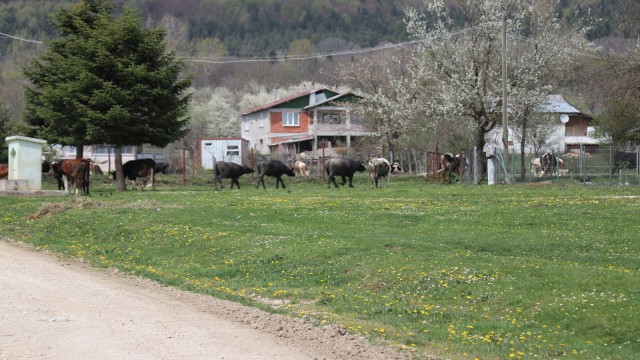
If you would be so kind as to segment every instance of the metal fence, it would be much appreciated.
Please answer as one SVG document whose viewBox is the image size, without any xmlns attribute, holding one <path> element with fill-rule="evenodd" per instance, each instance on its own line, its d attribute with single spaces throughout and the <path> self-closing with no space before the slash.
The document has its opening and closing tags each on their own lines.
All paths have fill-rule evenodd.
<svg viewBox="0 0 640 360">
<path fill-rule="evenodd" d="M 555 151 L 550 152 L 563 163 L 566 170 L 560 171 L 559 166 L 542 175 L 532 172 L 531 160 L 543 154 L 524 154 L 524 164 L 520 154 L 513 151 L 505 156 L 499 148 L 488 158 L 486 152 L 469 149 L 461 149 L 454 152 L 460 160 L 461 165 L 454 177 L 456 182 L 486 184 L 488 180 L 487 165 L 491 161 L 495 170 L 495 183 L 505 183 L 508 177 L 513 183 L 536 182 L 553 182 L 610 185 L 630 185 L 640 186 L 640 173 L 637 165 L 640 161 L 640 147 L 622 148 L 602 145 L 596 148 L 578 148 L 562 153 Z M 401 164 L 404 171 L 403 176 L 421 176 L 429 181 L 442 182 L 440 159 L 443 152 L 404 150 L 397 150 L 392 160 Z M 325 162 L 335 155 L 304 159 L 311 176 L 323 176 Z M 254 162 L 274 157 L 256 155 Z M 288 165 L 293 166 L 294 158 L 282 158 Z M 352 156 L 366 160 L 363 156 Z"/>
</svg>

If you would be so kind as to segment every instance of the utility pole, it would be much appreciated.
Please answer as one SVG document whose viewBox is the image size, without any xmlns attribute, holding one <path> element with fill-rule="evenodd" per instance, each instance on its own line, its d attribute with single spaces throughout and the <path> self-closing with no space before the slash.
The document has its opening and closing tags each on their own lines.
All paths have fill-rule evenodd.
<svg viewBox="0 0 640 360">
<path fill-rule="evenodd" d="M 511 178 L 509 172 L 509 153 L 508 130 L 507 91 L 507 68 L 506 45 L 506 8 L 503 16 L 502 33 L 502 87 L 503 91 L 502 112 L 502 128 L 503 132 L 502 136 L 503 148 L 503 160 L 506 174 L 505 181 L 506 184 L 511 184 Z"/>
</svg>

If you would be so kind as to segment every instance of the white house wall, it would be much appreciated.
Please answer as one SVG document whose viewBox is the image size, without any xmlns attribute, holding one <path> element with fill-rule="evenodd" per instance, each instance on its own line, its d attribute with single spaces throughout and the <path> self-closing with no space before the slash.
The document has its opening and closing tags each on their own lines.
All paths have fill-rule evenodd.
<svg viewBox="0 0 640 360">
<path fill-rule="evenodd" d="M 554 126 L 550 134 L 546 137 L 544 145 L 539 150 L 564 153 L 566 149 L 565 134 L 565 124 L 560 124 L 555 126 Z M 495 147 L 499 149 L 503 149 L 502 136 L 502 127 L 497 127 L 488 133 L 487 138 L 486 145 Z M 509 149 L 513 149 L 516 153 L 520 153 L 521 148 L 520 135 L 515 135 L 513 129 L 509 128 L 508 131 L 508 138 L 510 142 Z M 525 145 L 525 153 L 532 153 L 535 151 L 534 147 L 530 145 Z"/>
<path fill-rule="evenodd" d="M 243 139 L 200 139 L 200 147 L 201 165 L 204 169 L 213 170 L 216 161 L 221 161 L 231 162 L 239 164 L 243 164 L 247 153 L 247 141 Z M 234 148 L 237 148 L 237 154 L 235 154 Z"/>
<path fill-rule="evenodd" d="M 268 146 L 270 142 L 269 136 L 270 128 L 270 112 L 267 110 L 261 112 L 245 116 L 241 122 L 242 129 L 241 133 L 243 138 L 249 139 L 249 147 L 258 152 L 265 153 L 269 153 L 269 148 Z M 262 144 L 260 144 L 260 139 L 264 140 Z"/>
</svg>

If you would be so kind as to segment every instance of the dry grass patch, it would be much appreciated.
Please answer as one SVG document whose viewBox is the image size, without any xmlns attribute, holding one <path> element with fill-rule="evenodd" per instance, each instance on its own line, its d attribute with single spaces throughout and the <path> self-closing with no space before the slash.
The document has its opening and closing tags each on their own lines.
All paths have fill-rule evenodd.
<svg viewBox="0 0 640 360">
<path fill-rule="evenodd" d="M 150 200 L 146 199 L 133 202 L 111 202 L 99 201 L 85 197 L 74 197 L 65 202 L 51 203 L 47 203 L 41 206 L 35 213 L 30 214 L 25 218 L 28 220 L 36 220 L 48 216 L 57 214 L 69 210 L 81 209 L 110 208 L 152 209 L 169 208 L 180 208 L 180 205 L 167 205 L 155 200 Z"/>
</svg>

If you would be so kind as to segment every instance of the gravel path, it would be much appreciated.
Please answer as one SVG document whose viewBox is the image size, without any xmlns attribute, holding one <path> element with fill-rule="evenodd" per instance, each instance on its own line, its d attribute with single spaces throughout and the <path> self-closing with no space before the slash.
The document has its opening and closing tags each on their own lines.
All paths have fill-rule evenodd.
<svg viewBox="0 0 640 360">
<path fill-rule="evenodd" d="M 53 255 L 7 239 L 0 239 L 0 360 L 35 359 L 75 360 L 80 359 L 239 359 L 292 360 L 321 359 L 404 360 L 413 358 L 407 353 L 373 346 L 360 337 L 348 335 L 336 327 L 319 328 L 300 320 L 272 314 L 235 303 L 165 287 L 144 279 L 92 268 L 84 263 L 66 260 Z"/>
</svg>

